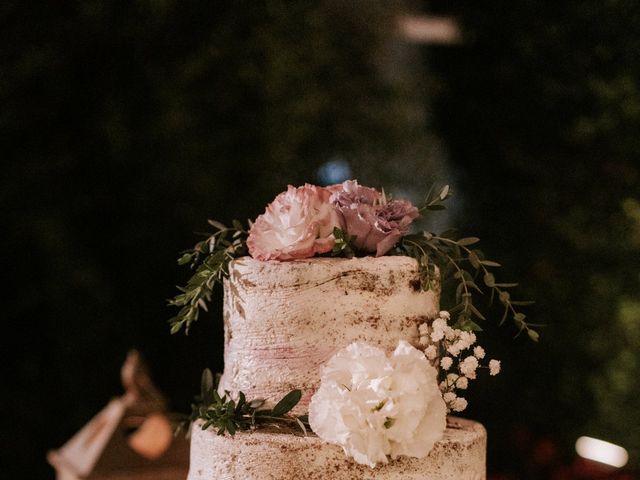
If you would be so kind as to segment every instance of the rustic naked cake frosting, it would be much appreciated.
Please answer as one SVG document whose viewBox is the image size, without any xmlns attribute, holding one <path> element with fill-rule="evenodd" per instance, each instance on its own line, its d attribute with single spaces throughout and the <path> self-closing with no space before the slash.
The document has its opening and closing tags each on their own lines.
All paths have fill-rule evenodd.
<svg viewBox="0 0 640 480">
<path fill-rule="evenodd" d="M 439 289 L 421 290 L 416 259 L 395 255 L 391 257 L 337 258 L 320 258 L 281 262 L 276 261 L 264 262 L 245 257 L 232 261 L 224 287 L 225 367 L 219 386 L 220 393 L 227 391 L 234 395 L 241 391 L 249 398 L 279 399 L 293 388 L 299 388 L 305 393 L 293 413 L 307 413 L 310 395 L 319 388 L 321 367 L 339 350 L 356 341 L 363 341 L 391 352 L 400 339 L 418 345 L 420 335 L 418 325 L 435 318 L 439 310 Z M 450 417 L 445 434 L 425 459 L 403 457 L 373 469 L 347 458 L 339 446 L 328 444 L 313 434 L 305 435 L 288 430 L 238 432 L 235 436 L 219 436 L 214 430 L 192 429 L 190 480 L 327 479 L 485 479 L 486 432 L 479 423 Z"/>
<path fill-rule="evenodd" d="M 508 289 L 516 284 L 498 282 L 491 268 L 501 266 L 476 249 L 477 237 L 455 238 L 451 233 L 409 232 L 414 219 L 428 211 L 441 209 L 451 193 L 448 187 L 428 192 L 420 209 L 407 200 L 392 199 L 383 192 L 348 180 L 339 185 L 287 187 L 247 229 L 235 220 L 231 228 L 213 220 L 214 233 L 181 256 L 178 263 L 189 264 L 195 273 L 170 303 L 181 308 L 171 322 L 173 332 L 188 328 L 207 307 L 215 283 L 224 284 L 224 369 L 216 384 L 212 372 L 204 370 L 200 393 L 190 415 L 191 449 L 189 480 L 398 479 L 485 480 L 486 432 L 481 424 L 453 416 L 467 409 L 465 391 L 483 371 L 495 376 L 500 370 L 500 361 L 487 357 L 476 336 L 483 314 L 473 305 L 476 293 L 490 293 L 504 308 L 503 322 L 510 316 L 519 330 L 536 341 L 537 334 L 518 307 L 528 302 L 513 301 Z M 440 308 L 441 285 L 448 274 L 456 286 L 450 311 Z"/>
</svg>

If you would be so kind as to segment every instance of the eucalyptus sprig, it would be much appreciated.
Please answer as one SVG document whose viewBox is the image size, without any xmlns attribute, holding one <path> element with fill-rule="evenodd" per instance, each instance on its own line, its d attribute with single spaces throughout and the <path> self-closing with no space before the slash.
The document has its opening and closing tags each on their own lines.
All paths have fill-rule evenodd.
<svg viewBox="0 0 640 480">
<path fill-rule="evenodd" d="M 510 316 L 520 332 L 525 331 L 532 340 L 538 341 L 539 335 L 535 328 L 540 326 L 526 321 L 526 315 L 515 308 L 533 303 L 529 301 L 520 301 L 512 299 L 509 289 L 517 286 L 517 283 L 498 283 L 492 269 L 502 266 L 497 262 L 487 259 L 481 251 L 470 247 L 480 242 L 477 237 L 454 239 L 451 231 L 438 235 L 427 232 L 405 236 L 401 241 L 400 250 L 418 260 L 421 280 L 421 289 L 426 290 L 431 288 L 431 280 L 435 275 L 436 266 L 443 277 L 450 273 L 457 282 L 455 297 L 457 304 L 449 310 L 452 315 L 457 313 L 455 328 L 470 330 L 482 330 L 474 319 L 486 320 L 485 316 L 479 311 L 474 302 L 475 296 L 484 294 L 487 287 L 491 292 L 491 302 L 496 296 L 505 308 L 500 324 L 501 326 Z M 482 280 L 482 287 L 475 282 L 479 276 Z"/>
<path fill-rule="evenodd" d="M 184 327 L 187 334 L 192 323 L 198 319 L 201 310 L 207 311 L 207 305 L 210 300 L 215 284 L 222 283 L 223 279 L 228 277 L 228 264 L 233 259 L 247 254 L 246 240 L 248 232 L 239 221 L 234 220 L 231 227 L 210 219 L 208 223 L 216 230 L 205 239 L 199 242 L 191 249 L 183 252 L 178 261 L 179 266 L 189 264 L 195 272 L 184 287 L 176 287 L 182 292 L 167 302 L 172 306 L 181 307 L 177 315 L 169 320 L 172 334 L 177 333 Z"/>
<path fill-rule="evenodd" d="M 480 241 L 477 237 L 454 238 L 454 233 L 450 231 L 438 235 L 428 232 L 407 235 L 402 238 L 394 253 L 413 257 L 418 261 L 421 287 L 424 291 L 431 289 L 437 276 L 436 269 L 440 272 L 443 282 L 450 273 L 457 282 L 455 298 L 457 304 L 449 310 L 451 314 L 457 314 L 455 328 L 470 330 L 482 330 L 475 320 L 486 320 L 484 315 L 478 310 L 474 301 L 478 294 L 482 296 L 487 288 L 491 291 L 490 304 L 496 296 L 505 309 L 499 325 L 503 325 L 510 316 L 518 329 L 518 334 L 525 331 L 531 340 L 538 341 L 539 335 L 535 328 L 542 325 L 526 322 L 526 315 L 516 308 L 534 303 L 530 301 L 513 300 L 508 289 L 516 287 L 518 283 L 498 283 L 492 269 L 502 266 L 497 262 L 487 259 L 481 251 L 472 247 Z M 437 191 L 432 187 L 426 197 L 421 210 L 441 210 L 445 208 L 444 202 L 452 195 L 450 188 L 446 185 Z M 481 277 L 482 287 L 475 282 Z"/>
<path fill-rule="evenodd" d="M 247 400 L 244 392 L 239 392 L 237 399 L 233 399 L 228 392 L 221 396 L 217 391 L 217 384 L 212 373 L 209 369 L 205 369 L 202 374 L 200 395 L 196 397 L 196 403 L 192 404 L 192 411 L 187 421 L 191 423 L 197 420 L 202 420 L 202 431 L 213 427 L 219 436 L 228 433 L 233 436 L 237 431 L 253 429 L 263 426 L 271 426 L 292 425 L 298 427 L 305 435 L 310 427 L 306 416 L 294 416 L 289 413 L 298 403 L 301 397 L 301 391 L 297 389 L 293 390 L 286 395 L 271 409 L 260 408 L 266 403 L 264 399 Z"/>
<path fill-rule="evenodd" d="M 445 185 L 436 191 L 434 184 L 430 188 L 423 201 L 423 204 L 419 211 L 422 212 L 425 210 L 437 211 L 438 210 L 443 210 L 447 207 L 442 203 L 452 196 L 452 192 L 449 185 Z"/>
</svg>

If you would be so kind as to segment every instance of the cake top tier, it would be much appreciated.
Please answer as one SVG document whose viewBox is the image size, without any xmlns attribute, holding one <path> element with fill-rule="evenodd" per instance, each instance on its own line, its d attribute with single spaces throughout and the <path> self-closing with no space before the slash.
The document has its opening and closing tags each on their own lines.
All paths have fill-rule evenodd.
<svg viewBox="0 0 640 480">
<path fill-rule="evenodd" d="M 284 262 L 272 261 L 264 262 L 245 257 L 232 261 L 229 268 L 229 278 L 225 284 L 225 370 L 220 385 L 220 391 L 239 392 L 275 401 L 294 387 L 302 389 L 305 397 L 298 407 L 302 412 L 319 383 L 321 366 L 339 350 L 357 340 L 392 351 L 401 339 L 418 346 L 419 336 L 418 325 L 434 318 L 439 310 L 439 289 L 421 290 L 417 261 L 411 257 L 391 256 L 387 257 L 339 258 L 318 258 Z"/>
</svg>

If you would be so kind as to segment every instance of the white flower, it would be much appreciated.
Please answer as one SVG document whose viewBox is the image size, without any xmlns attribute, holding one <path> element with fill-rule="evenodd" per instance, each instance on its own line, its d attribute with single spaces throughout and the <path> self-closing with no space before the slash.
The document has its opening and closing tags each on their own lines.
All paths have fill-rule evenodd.
<svg viewBox="0 0 640 480">
<path fill-rule="evenodd" d="M 400 342 L 389 359 L 382 350 L 360 342 L 355 342 L 335 354 L 322 369 L 320 387 L 311 400 L 309 407 L 309 422 L 314 432 L 326 442 L 340 445 L 356 462 L 374 467 L 378 463 L 387 463 L 387 456 L 395 458 L 401 455 L 423 458 L 429 453 L 435 442 L 441 438 L 446 426 L 446 407 L 437 385 L 437 373 L 422 353 L 404 341 Z"/>
<path fill-rule="evenodd" d="M 458 374 L 453 373 L 449 373 L 447 376 L 446 381 L 449 385 L 450 386 L 454 386 L 458 380 L 460 378 Z"/>
<path fill-rule="evenodd" d="M 447 405 L 448 406 L 452 404 L 456 401 L 457 395 L 452 391 L 451 391 L 444 393 L 443 398 L 443 399 Z"/>
<path fill-rule="evenodd" d="M 458 342 L 457 342 L 447 347 L 447 352 L 453 356 L 456 357 L 460 354 L 461 350 L 459 347 L 459 346 Z"/>
<path fill-rule="evenodd" d="M 441 368 L 446 371 L 447 370 L 452 366 L 453 362 L 452 358 L 450 357 L 445 357 L 441 359 L 440 364 Z"/>
<path fill-rule="evenodd" d="M 429 337 L 430 336 L 427 336 L 423 335 L 419 337 L 419 343 L 424 347 L 430 345 L 431 341 Z"/>
<path fill-rule="evenodd" d="M 471 379 L 476 378 L 476 370 L 478 367 L 478 360 L 473 356 L 468 356 L 459 364 L 460 371 L 463 375 Z"/>
<path fill-rule="evenodd" d="M 459 397 L 458 396 L 451 407 L 452 410 L 458 412 L 465 410 L 468 404 L 466 399 Z"/>
<path fill-rule="evenodd" d="M 423 323 L 419 325 L 418 329 L 421 336 L 428 335 L 429 333 L 429 327 L 427 323 Z"/>
<path fill-rule="evenodd" d="M 455 386 L 457 389 L 466 390 L 468 387 L 468 381 L 467 377 L 462 376 L 457 379 Z"/>
<path fill-rule="evenodd" d="M 498 360 L 492 359 L 489 363 L 490 375 L 494 376 L 499 374 L 501 369 L 501 362 Z"/>
<path fill-rule="evenodd" d="M 432 341 L 437 342 L 441 340 L 445 335 L 445 330 L 447 326 L 445 320 L 438 318 L 433 321 L 432 326 L 432 330 L 431 337 Z"/>
<path fill-rule="evenodd" d="M 450 313 L 447 311 L 443 311 L 445 310 L 441 311 L 440 311 L 438 315 L 439 317 L 447 321 L 450 319 Z"/>
<path fill-rule="evenodd" d="M 447 340 L 451 341 L 455 339 L 459 330 L 454 329 L 448 326 L 444 329 L 445 337 Z"/>
<path fill-rule="evenodd" d="M 459 342 L 458 340 L 460 350 L 464 350 L 471 347 L 475 342 L 476 338 L 474 333 L 465 331 L 460 331 L 459 336 Z"/>
<path fill-rule="evenodd" d="M 437 355 L 437 350 L 435 346 L 433 345 L 429 345 L 424 351 L 425 354 L 428 359 L 431 360 L 435 359 Z"/>
<path fill-rule="evenodd" d="M 478 359 L 482 359 L 485 357 L 485 353 L 484 349 L 480 346 L 476 346 L 473 351 L 474 352 L 474 356 Z"/>
</svg>

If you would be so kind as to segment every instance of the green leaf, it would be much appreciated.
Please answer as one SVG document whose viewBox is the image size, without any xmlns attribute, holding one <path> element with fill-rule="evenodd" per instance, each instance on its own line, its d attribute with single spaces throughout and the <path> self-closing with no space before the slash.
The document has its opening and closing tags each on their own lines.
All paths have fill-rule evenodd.
<svg viewBox="0 0 640 480">
<path fill-rule="evenodd" d="M 192 261 L 193 255 L 193 254 L 188 253 L 184 253 L 178 260 L 178 265 L 183 265 L 187 264 Z"/>
<path fill-rule="evenodd" d="M 232 436 L 235 435 L 236 431 L 236 427 L 233 421 L 229 420 L 228 419 L 225 423 L 225 426 L 228 431 Z"/>
<path fill-rule="evenodd" d="M 484 330 L 476 323 L 469 319 L 470 320 L 466 320 L 464 326 L 463 324 L 463 329 L 468 330 L 470 330 L 476 332 L 480 332 Z"/>
<path fill-rule="evenodd" d="M 244 229 L 244 228 L 241 222 L 236 219 L 232 220 L 232 225 L 235 230 L 239 231 L 243 231 Z"/>
<path fill-rule="evenodd" d="M 538 342 L 539 338 L 539 334 L 535 331 L 530 329 L 527 332 L 529 338 L 535 342 Z"/>
<path fill-rule="evenodd" d="M 220 222 L 215 220 L 209 219 L 207 222 L 211 225 L 219 230 L 225 230 L 227 229 L 226 225 L 225 225 Z"/>
<path fill-rule="evenodd" d="M 446 185 L 440 190 L 439 195 L 439 199 L 442 201 L 446 200 L 448 197 L 450 192 L 450 188 L 449 185 Z"/>
<path fill-rule="evenodd" d="M 472 245 L 480 241 L 480 239 L 476 237 L 468 237 L 460 239 L 457 242 L 458 245 L 463 246 L 467 246 Z"/>
<path fill-rule="evenodd" d="M 483 294 L 483 291 L 477 286 L 475 282 L 471 281 L 469 282 L 467 282 L 467 286 L 470 287 L 478 292 L 478 293 Z"/>
<path fill-rule="evenodd" d="M 249 402 L 249 407 L 253 409 L 257 409 L 264 405 L 265 401 L 265 399 L 264 399 L 258 398 L 260 399 L 255 399 Z"/>
<path fill-rule="evenodd" d="M 500 322 L 499 325 L 502 326 L 507 319 L 508 317 L 509 310 L 508 306 L 506 306 Z"/>
<path fill-rule="evenodd" d="M 483 320 L 487 320 L 486 319 L 477 309 L 474 305 L 470 303 L 469 306 L 470 310 L 479 318 Z"/>
<path fill-rule="evenodd" d="M 501 267 L 501 264 L 498 263 L 494 261 L 488 260 L 480 260 L 480 264 L 491 267 Z"/>
<path fill-rule="evenodd" d="M 300 389 L 294 389 L 282 398 L 276 405 L 272 410 L 272 416 L 281 416 L 287 413 L 295 407 L 301 399 L 302 393 Z"/>
<path fill-rule="evenodd" d="M 476 269 L 477 269 L 481 266 L 479 265 L 485 261 L 480 261 L 478 257 L 475 252 L 471 251 L 468 255 L 468 258 L 472 266 Z"/>
<path fill-rule="evenodd" d="M 495 285 L 495 276 L 491 273 L 489 272 L 484 275 L 483 280 L 486 286 L 490 287 L 494 287 Z"/>
</svg>

